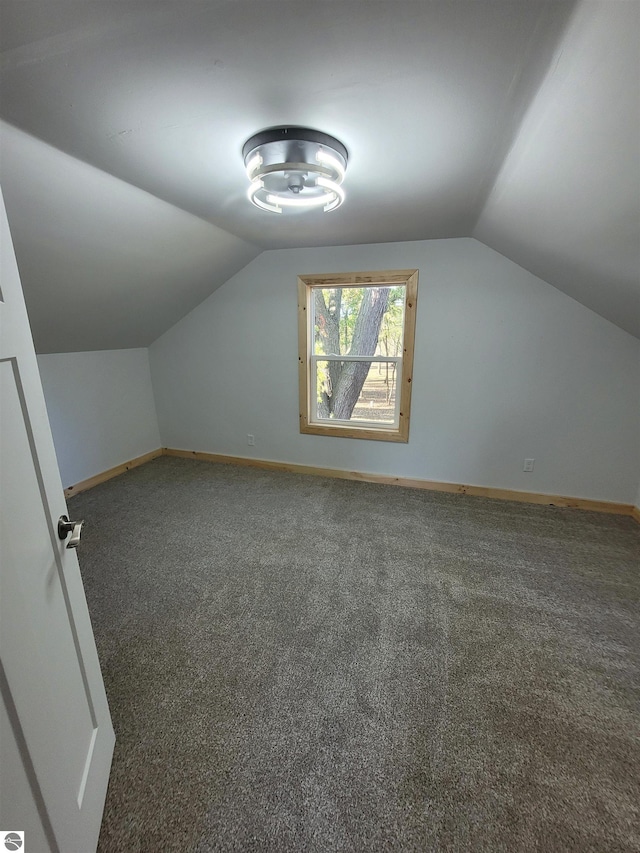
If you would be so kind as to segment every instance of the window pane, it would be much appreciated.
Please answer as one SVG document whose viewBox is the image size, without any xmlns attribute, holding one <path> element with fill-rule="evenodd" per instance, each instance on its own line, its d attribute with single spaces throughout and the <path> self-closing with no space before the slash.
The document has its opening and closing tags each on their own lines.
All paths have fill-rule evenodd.
<svg viewBox="0 0 640 853">
<path fill-rule="evenodd" d="M 401 366 L 394 363 L 348 362 L 318 360 L 314 362 L 315 372 L 316 402 L 314 416 L 315 421 L 332 420 L 350 421 L 356 424 L 369 423 L 373 425 L 386 426 L 395 425 L 397 421 L 396 405 L 397 385 L 401 370 Z"/>
<path fill-rule="evenodd" d="M 314 320 L 314 355 L 398 356 L 402 355 L 404 318 L 405 284 L 396 286 L 372 287 L 314 288 L 313 298 Z"/>
</svg>

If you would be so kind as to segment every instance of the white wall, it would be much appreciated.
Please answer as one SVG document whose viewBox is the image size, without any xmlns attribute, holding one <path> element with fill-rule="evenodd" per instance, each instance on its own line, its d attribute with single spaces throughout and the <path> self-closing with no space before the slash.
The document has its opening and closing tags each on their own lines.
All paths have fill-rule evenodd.
<svg viewBox="0 0 640 853">
<path fill-rule="evenodd" d="M 38 360 L 63 485 L 67 487 L 161 446 L 151 384 L 147 349 L 120 350 L 39 355 Z"/>
<path fill-rule="evenodd" d="M 640 341 L 474 239 L 447 240 L 264 252 L 150 347 L 151 368 L 162 442 L 165 446 L 367 472 L 633 503 L 640 477 L 637 443 L 640 432 Z M 399 268 L 420 269 L 410 442 L 406 445 L 300 434 L 298 430 L 296 279 L 297 274 Z M 536 459 L 534 473 L 522 473 L 524 457 Z M 255 447 L 247 447 L 246 433 L 255 434 Z"/>
</svg>

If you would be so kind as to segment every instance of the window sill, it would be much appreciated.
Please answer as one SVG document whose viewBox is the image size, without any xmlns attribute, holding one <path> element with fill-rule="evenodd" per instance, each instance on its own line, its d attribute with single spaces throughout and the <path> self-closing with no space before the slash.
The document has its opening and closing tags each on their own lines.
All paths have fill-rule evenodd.
<svg viewBox="0 0 640 853">
<path fill-rule="evenodd" d="M 408 436 L 409 426 L 408 422 L 402 423 L 396 428 L 381 428 L 365 426 L 330 424 L 309 423 L 301 415 L 300 426 L 300 433 L 305 434 L 357 439 L 385 441 L 403 443 L 408 443 Z"/>
</svg>

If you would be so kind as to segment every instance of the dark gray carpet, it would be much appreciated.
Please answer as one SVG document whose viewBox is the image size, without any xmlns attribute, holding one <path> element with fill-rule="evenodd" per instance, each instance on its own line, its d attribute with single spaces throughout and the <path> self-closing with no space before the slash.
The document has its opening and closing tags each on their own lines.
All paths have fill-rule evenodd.
<svg viewBox="0 0 640 853">
<path fill-rule="evenodd" d="M 72 499 L 73 515 L 87 518 L 80 558 L 117 739 L 99 851 L 269 851 L 354 851 L 640 851 L 640 526 L 628 518 L 203 463 L 164 457 Z"/>
</svg>

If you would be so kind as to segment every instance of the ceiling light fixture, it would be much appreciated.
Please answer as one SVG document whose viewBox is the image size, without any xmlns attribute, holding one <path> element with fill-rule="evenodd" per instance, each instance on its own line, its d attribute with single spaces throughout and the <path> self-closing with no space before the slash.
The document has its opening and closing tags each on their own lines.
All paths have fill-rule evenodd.
<svg viewBox="0 0 640 853">
<path fill-rule="evenodd" d="M 341 187 L 345 174 L 348 158 L 346 147 L 332 136 L 309 128 L 287 126 L 268 129 L 255 134 L 244 144 L 242 152 L 247 175 L 251 182 L 248 192 L 248 198 L 253 204 L 261 209 L 277 213 L 322 207 L 326 212 L 334 210 L 342 204 L 346 195 Z"/>
</svg>

